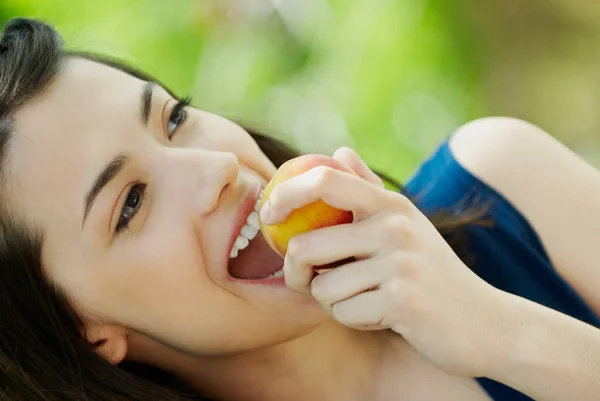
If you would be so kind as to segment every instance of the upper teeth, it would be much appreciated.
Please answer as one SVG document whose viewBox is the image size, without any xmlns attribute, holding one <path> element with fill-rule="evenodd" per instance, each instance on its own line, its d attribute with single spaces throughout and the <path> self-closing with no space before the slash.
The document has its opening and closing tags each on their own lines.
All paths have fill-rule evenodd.
<svg viewBox="0 0 600 401">
<path fill-rule="evenodd" d="M 237 257 L 239 251 L 246 248 L 251 240 L 255 238 L 260 228 L 259 219 L 258 215 L 260 208 L 260 202 L 261 196 L 259 196 L 256 202 L 254 209 L 248 216 L 244 225 L 235 241 L 230 253 L 230 259 Z"/>
</svg>

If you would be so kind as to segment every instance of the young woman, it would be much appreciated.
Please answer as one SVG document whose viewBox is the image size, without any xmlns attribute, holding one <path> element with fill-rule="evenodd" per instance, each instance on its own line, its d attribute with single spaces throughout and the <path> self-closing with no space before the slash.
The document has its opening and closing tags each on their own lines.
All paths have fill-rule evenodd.
<svg viewBox="0 0 600 401">
<path fill-rule="evenodd" d="M 7 24 L 0 45 L 0 147 L 2 183 L 0 236 L 0 380 L 3 400 L 179 400 L 205 397 L 228 400 L 527 400 L 593 400 L 600 394 L 600 272 L 599 268 L 600 174 L 535 126 L 515 120 L 496 118 L 477 121 L 460 128 L 415 174 L 401 194 L 384 188 L 381 181 L 352 150 L 341 148 L 334 156 L 358 175 L 317 167 L 280 185 L 260 212 L 255 205 L 262 189 L 280 163 L 296 154 L 275 140 L 247 131 L 225 119 L 191 107 L 150 77 L 103 57 L 66 52 L 53 28 L 32 20 L 16 19 Z M 267 223 L 282 221 L 291 210 L 318 199 L 354 213 L 354 223 L 321 229 L 293 238 L 284 261 L 269 249 L 256 229 L 258 212 Z M 336 268 L 315 275 L 315 267 L 341 261 Z"/>
</svg>

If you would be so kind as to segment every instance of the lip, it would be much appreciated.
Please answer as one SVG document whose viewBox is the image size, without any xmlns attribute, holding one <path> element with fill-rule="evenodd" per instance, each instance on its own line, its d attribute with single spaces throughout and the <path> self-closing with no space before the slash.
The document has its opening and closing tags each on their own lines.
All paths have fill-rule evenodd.
<svg viewBox="0 0 600 401">
<path fill-rule="evenodd" d="M 226 275 L 228 280 L 245 284 L 254 284 L 276 286 L 285 286 L 285 277 L 257 279 L 239 279 L 230 275 L 228 267 L 229 259 L 230 254 L 235 242 L 243 227 L 249 214 L 253 211 L 257 200 L 263 187 L 262 185 L 248 191 L 237 212 L 234 222 L 234 228 L 231 234 L 225 257 L 226 262 L 225 267 Z"/>
<path fill-rule="evenodd" d="M 280 277 L 268 279 L 257 279 L 247 280 L 237 279 L 230 276 L 228 277 L 233 281 L 238 282 L 246 284 L 259 285 L 263 285 L 279 287 L 286 287 L 285 281 L 285 277 Z"/>
</svg>

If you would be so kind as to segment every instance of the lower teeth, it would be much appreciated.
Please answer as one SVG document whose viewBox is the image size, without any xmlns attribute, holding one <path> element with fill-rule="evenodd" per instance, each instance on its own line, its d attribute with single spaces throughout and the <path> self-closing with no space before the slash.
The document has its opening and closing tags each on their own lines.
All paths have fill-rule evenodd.
<svg viewBox="0 0 600 401">
<path fill-rule="evenodd" d="M 276 272 L 271 274 L 264 278 L 266 279 L 270 279 L 279 278 L 284 276 L 284 273 L 282 269 Z"/>
</svg>

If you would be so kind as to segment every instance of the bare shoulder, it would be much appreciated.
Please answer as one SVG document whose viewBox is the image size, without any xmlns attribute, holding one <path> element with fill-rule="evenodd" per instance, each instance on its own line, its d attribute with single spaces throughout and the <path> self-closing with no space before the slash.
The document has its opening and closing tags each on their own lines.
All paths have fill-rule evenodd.
<svg viewBox="0 0 600 401">
<path fill-rule="evenodd" d="M 508 199 L 528 220 L 538 234 L 559 273 L 600 313 L 600 266 L 596 263 L 600 258 L 600 172 L 546 132 L 532 124 L 516 119 L 496 117 L 473 121 L 460 128 L 450 140 L 450 148 L 456 160 L 474 175 Z"/>
</svg>

